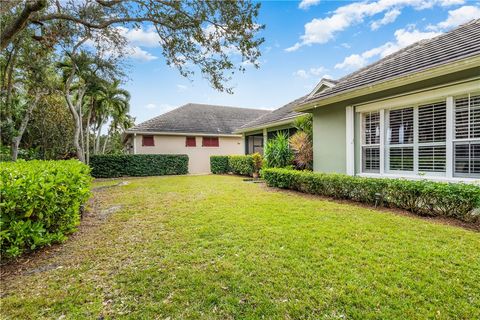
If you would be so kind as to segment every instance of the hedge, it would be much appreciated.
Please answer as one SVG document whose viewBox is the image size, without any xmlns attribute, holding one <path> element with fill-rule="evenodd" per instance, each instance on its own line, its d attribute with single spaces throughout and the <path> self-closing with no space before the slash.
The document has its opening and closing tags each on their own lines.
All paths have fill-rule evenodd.
<svg viewBox="0 0 480 320">
<path fill-rule="evenodd" d="M 80 208 L 88 199 L 90 195 L 90 185 L 91 181 L 90 168 L 86 165 L 76 160 L 58 161 L 20 161 L 0 164 L 0 196 L 1 200 L 0 207 L 1 211 L 0 226 L 0 243 L 2 259 L 15 257 L 26 251 L 32 250 L 52 243 L 65 241 L 67 235 L 75 230 L 80 220 Z"/>
<path fill-rule="evenodd" d="M 210 159 L 211 173 L 218 174 L 231 173 L 240 175 L 251 176 L 255 171 L 254 167 L 254 163 L 252 155 L 232 155 L 228 156 L 211 156 Z"/>
<path fill-rule="evenodd" d="M 338 199 L 347 199 L 365 203 L 405 209 L 420 215 L 454 217 L 464 221 L 471 222 L 480 221 L 480 187 L 472 184 L 434 182 L 426 180 L 415 180 L 357 177 L 339 174 L 327 174 L 271 168 L 262 170 L 262 175 L 268 186 L 295 190 L 307 193 L 331 197 Z"/>
<path fill-rule="evenodd" d="M 99 178 L 108 178 L 126 176 L 147 176 L 170 175 L 188 174 L 188 162 L 189 160 L 187 155 L 173 155 L 157 154 L 153 155 L 147 154 L 142 154 L 140 155 L 95 155 L 90 158 L 90 165 L 92 169 L 92 176 Z"/>
<path fill-rule="evenodd" d="M 210 159 L 210 164 L 211 172 L 214 174 L 223 174 L 228 173 L 230 172 L 229 161 L 229 156 L 211 156 Z"/>
</svg>

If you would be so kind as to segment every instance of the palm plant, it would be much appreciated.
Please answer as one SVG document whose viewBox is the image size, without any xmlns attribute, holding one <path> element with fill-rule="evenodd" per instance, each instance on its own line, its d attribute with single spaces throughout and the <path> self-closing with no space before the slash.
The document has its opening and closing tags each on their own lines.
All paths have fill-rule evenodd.
<svg viewBox="0 0 480 320">
<path fill-rule="evenodd" d="M 288 136 L 285 132 L 278 132 L 274 139 L 268 140 L 265 149 L 265 159 L 267 167 L 272 167 L 283 168 L 288 166 L 292 164 L 293 159 L 294 155 L 289 145 L 289 141 Z"/>
</svg>

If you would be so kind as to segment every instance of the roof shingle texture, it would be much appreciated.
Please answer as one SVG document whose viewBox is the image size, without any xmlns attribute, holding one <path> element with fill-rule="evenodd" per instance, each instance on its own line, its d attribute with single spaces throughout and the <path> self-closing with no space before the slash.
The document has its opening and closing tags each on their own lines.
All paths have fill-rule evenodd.
<svg viewBox="0 0 480 320">
<path fill-rule="evenodd" d="M 239 128 L 239 130 L 250 128 L 255 128 L 264 126 L 271 123 L 275 123 L 291 119 L 304 114 L 294 111 L 294 108 L 302 102 L 307 96 L 302 97 L 297 99 L 279 108 L 256 119 L 246 124 Z"/>
<path fill-rule="evenodd" d="M 349 91 L 359 87 L 380 82 L 400 76 L 406 75 L 480 54 L 480 19 L 476 19 L 453 30 L 428 40 L 419 41 L 380 60 L 344 77 L 339 80 L 335 87 L 331 88 L 312 96 L 305 100 L 305 102 L 321 99 L 336 95 L 345 91 Z"/>
<path fill-rule="evenodd" d="M 153 132 L 199 133 L 214 134 L 232 134 L 236 129 L 249 122 L 269 112 L 268 110 L 253 109 L 222 106 L 210 105 L 190 103 L 139 124 L 128 131 Z"/>
</svg>

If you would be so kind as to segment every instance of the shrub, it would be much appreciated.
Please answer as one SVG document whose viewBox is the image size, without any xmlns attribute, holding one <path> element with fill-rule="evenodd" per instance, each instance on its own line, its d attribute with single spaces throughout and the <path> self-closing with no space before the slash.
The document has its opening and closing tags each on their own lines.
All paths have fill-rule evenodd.
<svg viewBox="0 0 480 320">
<path fill-rule="evenodd" d="M 240 156 L 229 156 L 228 158 L 229 162 L 229 166 L 232 173 L 242 175 L 250 176 L 253 174 L 254 170 L 254 164 L 252 155 L 246 155 Z"/>
<path fill-rule="evenodd" d="M 294 157 L 292 150 L 290 148 L 287 134 L 283 132 L 279 132 L 273 139 L 268 140 L 265 149 L 265 156 L 266 166 L 272 168 L 283 168 L 291 165 Z"/>
<path fill-rule="evenodd" d="M 1 201 L 0 236 L 1 258 L 9 258 L 18 256 L 23 252 L 56 242 L 60 242 L 66 239 L 66 235 L 74 231 L 80 220 L 80 209 L 90 196 L 90 187 L 91 179 L 89 167 L 76 160 L 60 161 L 20 161 L 0 164 L 0 195 Z"/>
<path fill-rule="evenodd" d="M 331 197 L 338 199 L 347 199 L 370 204 L 376 204 L 408 210 L 420 215 L 455 217 L 464 221 L 476 221 L 480 220 L 477 210 L 480 206 L 480 187 L 471 184 L 434 182 L 425 180 L 414 180 L 357 177 L 338 174 L 328 174 L 282 169 L 267 168 L 262 171 L 262 175 L 269 186 L 290 189 L 308 193 Z"/>
<path fill-rule="evenodd" d="M 230 172 L 228 156 L 211 156 L 210 159 L 210 164 L 211 172 L 214 174 L 223 174 L 228 173 Z"/>
<path fill-rule="evenodd" d="M 97 178 L 106 178 L 126 176 L 146 176 L 169 175 L 188 174 L 188 155 L 166 155 L 140 154 L 138 155 L 93 155 L 90 159 L 90 165 L 92 168 L 92 175 Z"/>
<path fill-rule="evenodd" d="M 252 156 L 254 171 L 254 173 L 258 174 L 263 165 L 263 157 L 258 153 L 254 153 Z"/>
<path fill-rule="evenodd" d="M 312 139 L 308 135 L 308 134 L 302 131 L 298 131 L 292 136 L 291 136 L 289 140 L 291 147 L 294 151 L 294 159 L 295 167 L 300 170 L 305 169 L 312 170 L 313 160 L 313 146 Z"/>
</svg>

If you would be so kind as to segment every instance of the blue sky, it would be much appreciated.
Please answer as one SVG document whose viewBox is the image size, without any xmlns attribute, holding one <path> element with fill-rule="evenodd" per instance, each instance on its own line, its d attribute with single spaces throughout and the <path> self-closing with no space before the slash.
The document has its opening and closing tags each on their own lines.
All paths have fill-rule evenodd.
<svg viewBox="0 0 480 320">
<path fill-rule="evenodd" d="M 166 66 L 154 31 L 147 26 L 137 30 L 124 30 L 132 48 L 129 60 L 129 79 L 125 86 L 131 93 L 131 113 L 136 119 L 136 124 L 189 102 L 214 104 L 269 109 L 275 109 L 309 92 L 322 77 L 337 79 L 361 67 L 416 41 L 437 35 L 474 18 L 480 18 L 480 0 L 380 0 L 356 2 L 350 1 L 304 0 L 300 1 L 274 1 L 262 2 L 258 22 L 267 25 L 261 35 L 266 39 L 261 48 L 260 68 L 247 67 L 246 73 L 236 73 L 230 84 L 234 89 L 234 94 L 220 93 L 211 88 L 208 82 L 198 74 L 188 80 L 180 75 L 176 69 Z"/>
</svg>

